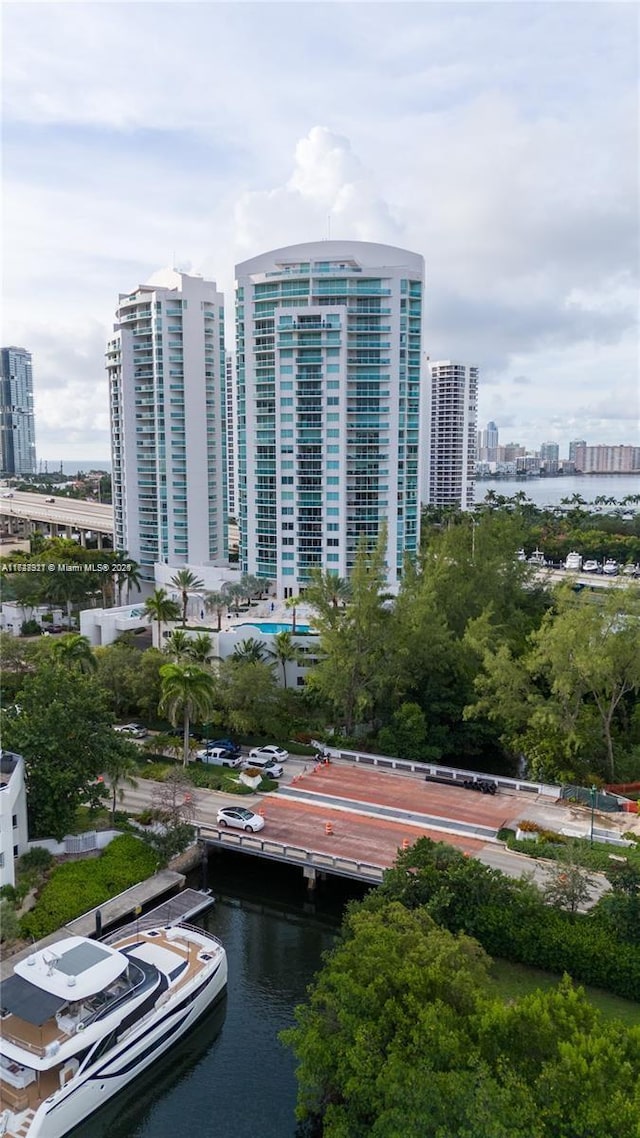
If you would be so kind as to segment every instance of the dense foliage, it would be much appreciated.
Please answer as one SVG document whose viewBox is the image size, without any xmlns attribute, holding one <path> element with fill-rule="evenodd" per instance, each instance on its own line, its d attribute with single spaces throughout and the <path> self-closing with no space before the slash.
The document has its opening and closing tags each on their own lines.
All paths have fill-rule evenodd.
<svg viewBox="0 0 640 1138">
<path fill-rule="evenodd" d="M 35 908 L 23 917 L 20 923 L 22 936 L 39 939 L 60 928 L 70 921 L 153 874 L 157 865 L 157 854 L 146 844 L 132 835 L 122 835 L 113 840 L 99 856 L 65 863 L 57 867 L 44 887 Z"/>
<path fill-rule="evenodd" d="M 354 907 L 345 921 L 342 938 L 328 957 L 311 990 L 309 1003 L 296 1010 L 297 1026 L 283 1035 L 298 1057 L 298 1116 L 308 1122 L 307 1133 L 329 1138 L 507 1138 L 619 1138 L 620 1134 L 637 1135 L 640 1104 L 640 1029 L 605 1022 L 567 978 L 554 990 L 534 993 L 507 1006 L 489 992 L 487 956 L 473 939 L 441 929 L 424 909 L 410 911 L 397 901 L 386 902 L 376 909 Z"/>
</svg>

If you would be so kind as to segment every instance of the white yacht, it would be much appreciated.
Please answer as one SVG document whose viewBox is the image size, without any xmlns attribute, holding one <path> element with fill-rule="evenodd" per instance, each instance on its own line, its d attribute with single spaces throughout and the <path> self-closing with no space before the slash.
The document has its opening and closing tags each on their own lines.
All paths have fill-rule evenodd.
<svg viewBox="0 0 640 1138">
<path fill-rule="evenodd" d="M 183 1036 L 208 1009 L 225 996 L 227 965 L 225 949 L 215 937 L 198 928 L 182 923 L 139 931 L 134 925 L 99 942 L 74 935 L 33 953 L 14 965 L 14 973 L 0 988 L 1 1029 L 0 1052 L 0 1135 L 9 1138 L 62 1138 L 105 1103 Z"/>
<path fill-rule="evenodd" d="M 565 569 L 568 571 L 581 571 L 583 562 L 582 556 L 578 552 L 572 551 L 567 556 L 565 562 Z"/>
</svg>

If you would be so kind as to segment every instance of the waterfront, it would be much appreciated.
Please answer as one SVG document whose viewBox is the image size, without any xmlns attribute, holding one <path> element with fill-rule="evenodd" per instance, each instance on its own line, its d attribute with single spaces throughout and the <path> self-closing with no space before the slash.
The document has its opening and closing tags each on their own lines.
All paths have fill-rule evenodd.
<svg viewBox="0 0 640 1138">
<path fill-rule="evenodd" d="M 593 503 L 597 497 L 614 498 L 618 503 L 627 496 L 640 494 L 640 474 L 597 475 L 571 475 L 555 477 L 520 479 L 481 479 L 477 481 L 475 499 L 477 504 L 481 504 L 489 491 L 505 497 L 510 497 L 523 492 L 529 500 L 540 506 L 558 506 L 563 499 L 570 499 L 576 494 L 581 496 L 587 503 Z M 639 506 L 633 506 L 629 509 L 636 510 Z"/>
<path fill-rule="evenodd" d="M 334 879 L 322 886 L 314 903 L 309 902 L 300 870 L 260 863 L 240 855 L 217 854 L 210 860 L 210 881 L 217 903 L 196 922 L 220 937 L 228 953 L 229 975 L 227 1003 L 206 1017 L 191 1035 L 95 1116 L 73 1132 L 74 1138 L 171 1138 L 191 1132 L 223 1138 L 294 1138 L 297 1129 L 294 1114 L 296 1094 L 295 1057 L 278 1041 L 278 1033 L 293 1022 L 293 1007 L 305 998 L 306 990 L 335 936 L 345 900 L 364 893 L 355 883 Z"/>
</svg>

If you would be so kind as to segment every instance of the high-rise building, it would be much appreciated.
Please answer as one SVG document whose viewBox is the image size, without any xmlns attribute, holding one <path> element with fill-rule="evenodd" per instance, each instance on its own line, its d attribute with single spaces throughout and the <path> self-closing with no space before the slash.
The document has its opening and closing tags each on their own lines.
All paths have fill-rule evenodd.
<svg viewBox="0 0 640 1138">
<path fill-rule="evenodd" d="M 640 447 L 628 445 L 600 445 L 590 446 L 579 444 L 576 448 L 575 466 L 578 473 L 635 473 L 640 471 Z"/>
<path fill-rule="evenodd" d="M 0 470 L 7 475 L 36 473 L 35 431 L 33 395 L 32 360 L 30 352 L 20 347 L 10 346 L 0 350 Z"/>
<path fill-rule="evenodd" d="M 438 506 L 456 505 L 463 509 L 469 509 L 474 503 L 476 449 L 478 368 L 448 360 L 431 362 L 429 366 L 430 376 L 428 403 L 428 427 L 426 440 L 426 471 L 427 481 L 425 502 Z"/>
<path fill-rule="evenodd" d="M 319 241 L 268 252 L 236 266 L 240 561 L 243 570 L 275 581 L 279 596 L 297 595 L 316 566 L 345 578 L 351 572 L 361 538 L 373 545 L 384 526 L 387 534 L 387 562 L 390 585 L 399 581 L 405 554 L 416 555 L 419 541 L 419 445 L 421 402 L 421 351 L 424 274 L 424 258 L 402 249 L 357 241 Z"/>
<path fill-rule="evenodd" d="M 586 447 L 587 444 L 585 440 L 574 440 L 569 442 L 569 452 L 568 456 L 568 460 L 575 463 L 576 457 L 577 447 Z"/>
<path fill-rule="evenodd" d="M 237 390 L 235 372 L 235 353 L 226 353 L 225 368 L 226 430 L 226 467 L 227 489 L 227 507 L 229 516 L 237 519 L 237 458 L 238 454 L 237 433 Z"/>
<path fill-rule="evenodd" d="M 543 462 L 558 462 L 559 458 L 559 444 L 552 442 L 546 442 L 541 444 L 540 451 L 540 460 Z"/>
<path fill-rule="evenodd" d="M 499 432 L 495 422 L 489 421 L 486 428 L 482 431 L 477 432 L 477 458 L 484 462 L 496 462 L 499 442 Z"/>
<path fill-rule="evenodd" d="M 224 307 L 223 297 L 214 283 L 170 269 L 155 273 L 147 284 L 119 297 L 114 334 L 106 349 L 110 396 L 115 544 L 139 562 L 144 579 L 152 580 L 154 563 L 207 565 L 223 557 L 226 549 L 226 481 Z"/>
</svg>

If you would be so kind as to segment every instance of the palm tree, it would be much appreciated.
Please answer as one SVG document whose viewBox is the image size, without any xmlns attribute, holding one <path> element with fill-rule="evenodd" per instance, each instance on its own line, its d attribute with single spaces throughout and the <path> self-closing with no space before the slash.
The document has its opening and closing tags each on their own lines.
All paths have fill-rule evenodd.
<svg viewBox="0 0 640 1138">
<path fill-rule="evenodd" d="M 301 602 L 301 598 L 298 596 L 292 596 L 285 601 L 285 608 L 292 610 L 292 635 L 295 635 L 296 631 L 296 613 L 297 607 Z"/>
<path fill-rule="evenodd" d="M 228 606 L 229 600 L 228 595 L 221 591 L 209 591 L 205 593 L 204 601 L 205 609 L 216 613 L 217 619 L 217 631 L 221 632 L 221 623 L 223 613 Z"/>
<path fill-rule="evenodd" d="M 186 625 L 186 620 L 189 592 L 196 592 L 204 587 L 204 581 L 194 575 L 191 570 L 185 568 L 178 571 L 171 579 L 171 584 L 180 590 L 182 597 L 182 623 L 183 629 Z"/>
<path fill-rule="evenodd" d="M 188 654 L 190 658 L 200 665 L 205 666 L 211 658 L 212 644 L 211 636 L 206 633 L 201 633 L 189 640 Z"/>
<path fill-rule="evenodd" d="M 236 615 L 239 615 L 239 609 L 240 601 L 245 599 L 246 595 L 245 587 L 239 582 L 226 582 L 223 586 L 222 590 L 226 598 L 229 605 L 234 604 Z"/>
<path fill-rule="evenodd" d="M 189 755 L 189 728 L 191 720 L 207 721 L 210 717 L 215 698 L 215 681 L 210 672 L 194 664 L 169 663 L 160 668 L 162 683 L 161 697 L 158 708 L 160 714 L 166 715 L 173 726 L 177 727 L 181 719 L 183 728 L 183 766 L 187 766 Z"/>
<path fill-rule="evenodd" d="M 94 672 L 97 667 L 97 662 L 92 650 L 90 642 L 87 637 L 77 633 L 67 633 L 57 640 L 53 646 L 53 651 L 60 661 L 70 668 L 76 668 L 82 672 Z"/>
<path fill-rule="evenodd" d="M 175 662 L 177 662 L 192 655 L 191 648 L 192 640 L 183 629 L 173 629 L 169 636 L 167 637 L 163 646 L 162 651 L 173 658 Z"/>
<path fill-rule="evenodd" d="M 237 644 L 232 654 L 232 659 L 238 662 L 247 663 L 259 663 L 264 662 L 266 653 L 266 647 L 265 643 L 254 638 L 247 638 Z"/>
<path fill-rule="evenodd" d="M 122 802 L 124 795 L 123 783 L 135 790 L 138 784 L 135 776 L 138 770 L 134 755 L 131 750 L 132 744 L 124 744 L 124 741 L 118 740 L 119 745 L 111 751 L 104 763 L 104 771 L 109 781 L 112 793 L 111 819 L 114 824 L 117 798 Z"/>
<path fill-rule="evenodd" d="M 117 550 L 113 556 L 113 566 L 117 591 L 118 604 L 122 605 L 123 593 L 128 601 L 129 590 L 132 586 L 139 590 L 142 579 L 140 573 L 140 565 L 128 555 L 126 551 Z"/>
<path fill-rule="evenodd" d="M 300 653 L 298 648 L 293 641 L 293 633 L 288 631 L 281 631 L 275 635 L 273 642 L 273 649 L 267 651 L 267 655 L 282 667 L 283 679 L 283 685 L 286 690 L 287 687 L 287 675 L 286 666 L 288 662 L 299 660 Z"/>
<path fill-rule="evenodd" d="M 167 591 L 163 588 L 156 588 L 153 593 L 146 601 L 144 607 L 144 615 L 157 622 L 158 638 L 158 648 L 161 648 L 162 640 L 162 624 L 178 620 L 180 615 L 179 605 L 169 597 Z"/>
</svg>

